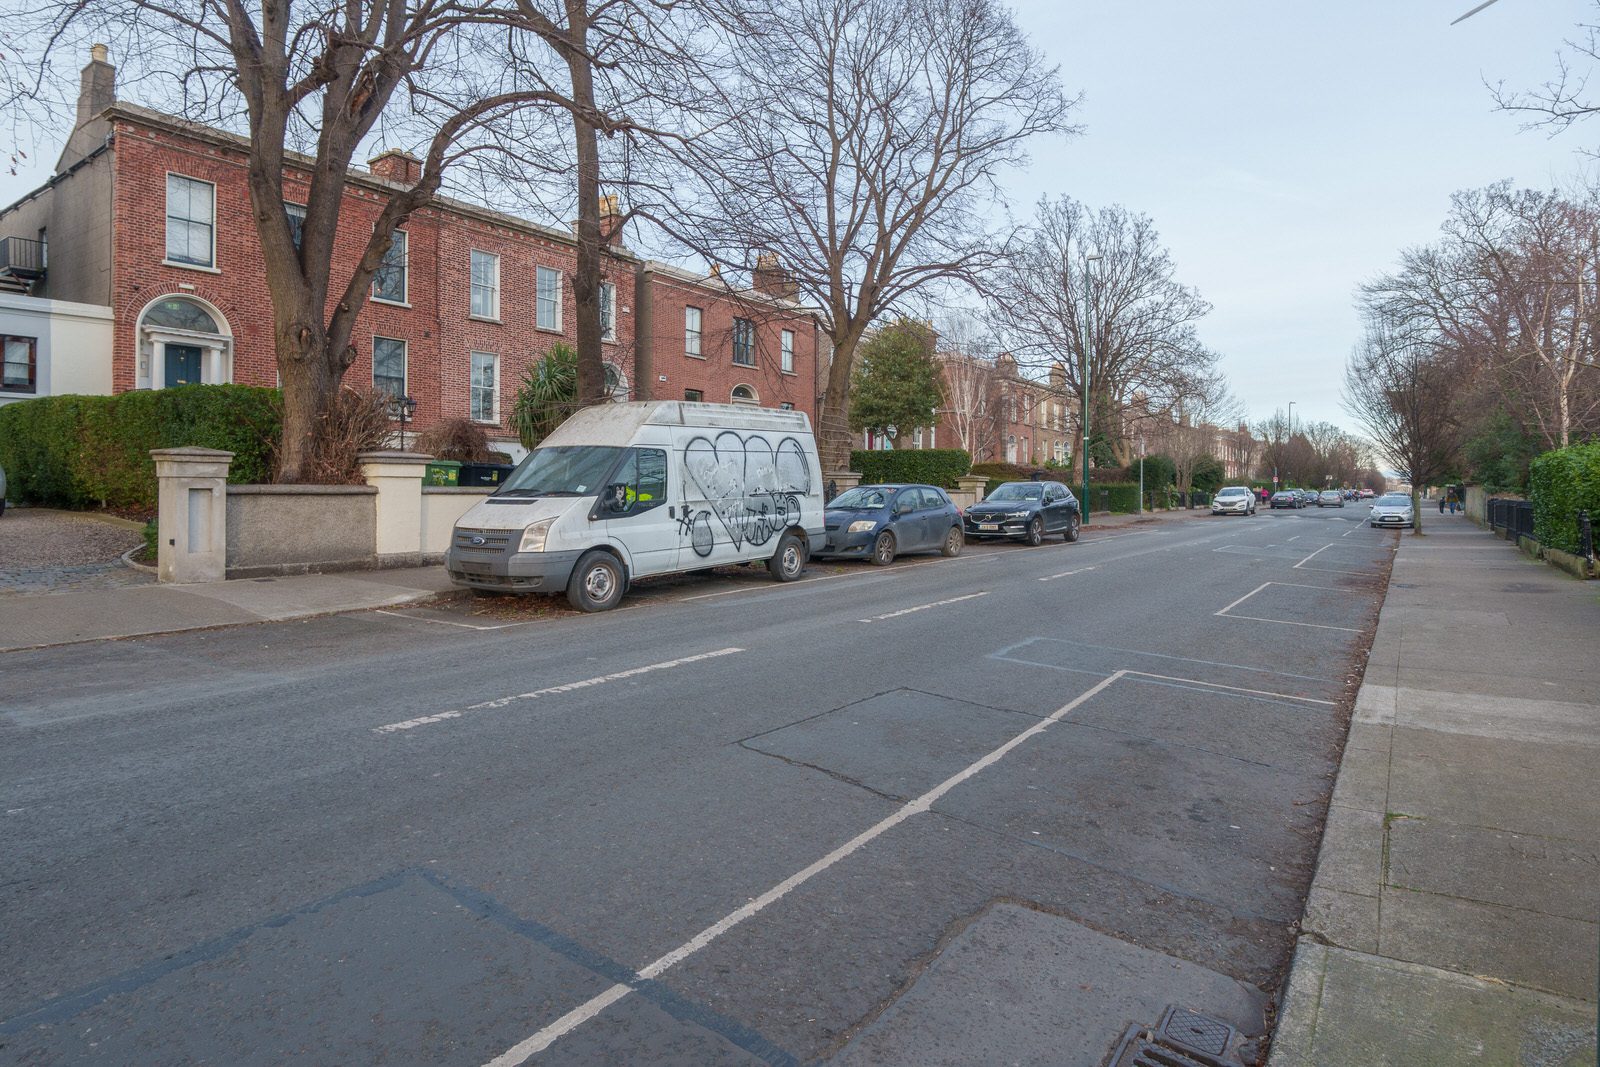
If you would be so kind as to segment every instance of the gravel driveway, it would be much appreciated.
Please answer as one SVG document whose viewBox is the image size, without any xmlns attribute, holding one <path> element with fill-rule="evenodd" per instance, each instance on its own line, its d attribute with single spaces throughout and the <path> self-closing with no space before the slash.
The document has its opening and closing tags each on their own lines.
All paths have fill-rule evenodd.
<svg viewBox="0 0 1600 1067">
<path fill-rule="evenodd" d="M 0 596 L 80 591 L 143 584 L 154 581 L 152 574 L 123 565 L 120 555 L 143 541 L 141 530 L 78 513 L 34 508 L 9 508 L 0 520 Z"/>
</svg>

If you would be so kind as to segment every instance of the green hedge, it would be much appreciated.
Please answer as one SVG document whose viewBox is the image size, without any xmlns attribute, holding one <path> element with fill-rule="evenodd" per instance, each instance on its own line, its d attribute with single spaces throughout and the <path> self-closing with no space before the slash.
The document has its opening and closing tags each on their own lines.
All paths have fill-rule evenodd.
<svg viewBox="0 0 1600 1067">
<path fill-rule="evenodd" d="M 899 449 L 895 450 L 858 450 L 851 453 L 851 470 L 861 472 L 863 484 L 896 483 L 919 483 L 940 486 L 946 489 L 957 489 L 957 479 L 967 474 L 971 466 L 970 454 L 960 449 Z"/>
<path fill-rule="evenodd" d="M 275 389 L 230 385 L 192 385 L 169 389 L 132 391 L 111 396 L 70 395 L 40 398 L 0 406 L 0 464 L 7 472 L 10 496 L 17 501 L 73 508 L 108 507 L 151 510 L 156 506 L 157 486 L 150 449 L 185 446 L 210 447 L 235 453 L 228 481 L 241 484 L 271 481 L 272 458 L 281 434 L 281 394 Z"/>
<path fill-rule="evenodd" d="M 1535 538 L 1543 545 L 1574 553 L 1579 551 L 1577 512 L 1586 508 L 1593 520 L 1600 525 L 1600 440 L 1542 454 L 1531 462 L 1529 480 L 1530 496 L 1534 503 Z"/>
</svg>

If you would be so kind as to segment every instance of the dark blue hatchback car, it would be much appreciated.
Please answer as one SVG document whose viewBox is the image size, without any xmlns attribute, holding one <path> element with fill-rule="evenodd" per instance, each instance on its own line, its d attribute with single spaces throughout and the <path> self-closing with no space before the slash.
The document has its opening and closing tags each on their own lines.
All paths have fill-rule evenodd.
<svg viewBox="0 0 1600 1067">
<path fill-rule="evenodd" d="M 880 566 L 890 564 L 898 554 L 921 551 L 939 551 L 948 556 L 958 556 L 964 545 L 961 517 L 956 507 L 943 490 L 929 485 L 857 485 L 825 505 L 826 546 L 817 557 L 865 558 Z"/>
</svg>

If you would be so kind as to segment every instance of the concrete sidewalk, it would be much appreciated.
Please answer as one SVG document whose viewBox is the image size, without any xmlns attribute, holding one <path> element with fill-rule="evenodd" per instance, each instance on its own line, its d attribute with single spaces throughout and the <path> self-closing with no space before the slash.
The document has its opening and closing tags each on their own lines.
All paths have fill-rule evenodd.
<svg viewBox="0 0 1600 1067">
<path fill-rule="evenodd" d="M 414 603 L 453 591 L 442 565 L 179 585 L 149 585 L 126 588 L 0 598 L 0 652 L 85 641 L 202 629 L 218 626 L 277 621 Z"/>
<path fill-rule="evenodd" d="M 1460 517 L 1438 517 L 1424 516 L 1424 539 L 1403 534 L 1335 789 L 1270 1061 L 1271 1067 L 1480 1064 L 1567 1067 L 1595 1064 L 1597 958 L 1600 954 L 1600 794 L 1600 583 L 1582 583 L 1534 561 Z"/>
</svg>

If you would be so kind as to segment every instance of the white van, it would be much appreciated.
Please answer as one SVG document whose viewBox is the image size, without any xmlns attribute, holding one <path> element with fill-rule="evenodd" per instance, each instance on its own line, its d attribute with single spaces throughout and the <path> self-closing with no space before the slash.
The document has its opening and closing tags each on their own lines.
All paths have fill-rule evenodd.
<svg viewBox="0 0 1600 1067">
<path fill-rule="evenodd" d="M 617 605 L 631 579 L 764 560 L 777 581 L 798 579 L 811 552 L 825 545 L 821 472 L 812 429 L 805 413 L 730 405 L 669 401 L 598 404 L 576 412 L 521 462 L 496 491 L 457 521 L 445 563 L 455 585 L 500 592 L 566 593 L 574 607 L 597 612 Z"/>
</svg>

